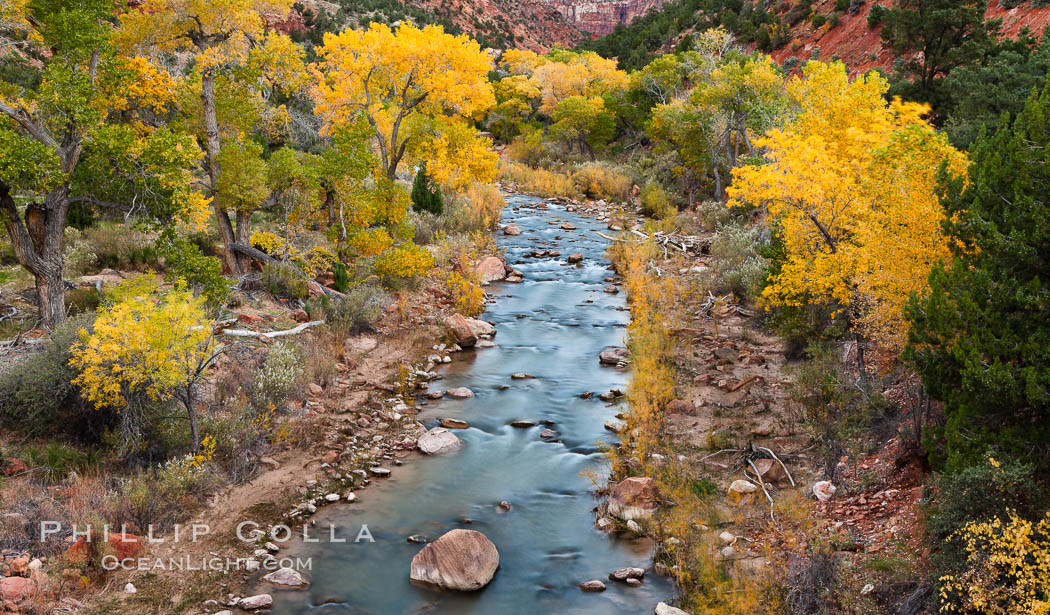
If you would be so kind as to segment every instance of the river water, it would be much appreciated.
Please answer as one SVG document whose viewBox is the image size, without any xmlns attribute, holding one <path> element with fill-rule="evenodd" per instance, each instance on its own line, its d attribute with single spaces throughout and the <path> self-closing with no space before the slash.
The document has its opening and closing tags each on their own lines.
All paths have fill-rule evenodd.
<svg viewBox="0 0 1050 615">
<path fill-rule="evenodd" d="M 495 298 L 481 318 L 497 325 L 496 347 L 458 353 L 431 387 L 445 389 L 466 385 L 477 393 L 473 400 L 446 399 L 423 407 L 418 418 L 430 428 L 443 416 L 469 421 L 470 429 L 454 431 L 466 445 L 452 454 L 415 460 L 363 491 L 361 503 L 325 507 L 315 518 L 319 528 L 334 522 L 339 536 L 353 538 L 365 523 L 376 542 L 319 543 L 299 546 L 297 555 L 312 556 L 311 585 L 307 590 L 269 590 L 275 598 L 274 613 L 398 615 L 408 613 L 463 614 L 651 614 L 657 602 L 674 595 L 669 580 L 652 573 L 648 540 L 606 536 L 593 527 L 594 485 L 586 473 L 607 474 L 608 467 L 598 441 L 615 442 L 602 425 L 619 410 L 597 399 L 597 393 L 628 385 L 627 371 L 599 366 L 597 355 L 604 347 L 623 345 L 629 316 L 623 294 L 611 295 L 602 291 L 611 272 L 603 255 L 608 243 L 596 234 L 605 225 L 551 203 L 546 210 L 520 206 L 542 204 L 540 198 L 512 195 L 501 221 L 519 225 L 521 236 L 497 236 L 510 264 L 525 274 L 522 284 L 496 283 L 487 289 Z M 414 533 L 433 539 L 456 527 L 482 531 L 500 550 L 500 568 L 492 582 L 478 593 L 454 593 L 413 585 L 409 580 L 410 561 L 422 546 L 405 542 Z M 626 565 L 647 568 L 643 586 L 635 588 L 607 580 L 608 572 Z M 576 584 L 594 578 L 606 580 L 609 589 L 602 593 L 583 593 Z M 555 423 L 524 429 L 509 425 L 518 418 Z M 531 258 L 524 255 L 536 249 L 561 251 L 560 257 Z M 548 427 L 560 433 L 558 442 L 544 442 L 539 434 Z M 576 251 L 585 256 L 581 265 L 568 265 L 565 258 Z M 510 375 L 523 371 L 536 379 L 512 380 Z M 513 507 L 502 513 L 496 505 L 506 499 Z M 580 399 L 583 391 L 595 391 L 594 399 Z M 562 230 L 564 221 L 578 229 Z"/>
</svg>

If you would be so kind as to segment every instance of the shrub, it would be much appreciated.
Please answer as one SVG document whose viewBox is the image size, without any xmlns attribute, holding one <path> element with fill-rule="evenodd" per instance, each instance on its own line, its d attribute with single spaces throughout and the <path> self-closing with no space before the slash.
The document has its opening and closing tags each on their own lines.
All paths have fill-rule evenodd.
<svg viewBox="0 0 1050 615">
<path fill-rule="evenodd" d="M 90 329 L 95 317 L 94 313 L 86 313 L 69 319 L 57 326 L 41 351 L 29 355 L 26 359 L 7 368 L 0 377 L 0 422 L 30 436 L 39 436 L 51 433 L 63 433 L 89 441 L 98 441 L 111 418 L 95 413 L 82 398 L 73 382 L 78 372 L 70 365 L 71 349 L 78 339 L 78 329 Z"/>
<path fill-rule="evenodd" d="M 667 219 L 672 217 L 677 214 L 677 207 L 672 203 L 669 195 L 663 187 L 656 183 L 648 183 L 642 190 L 640 196 L 641 206 L 641 210 L 643 214 L 652 218 L 661 219 Z"/>
<path fill-rule="evenodd" d="M 449 275 L 447 283 L 457 311 L 469 317 L 474 317 L 481 313 L 484 307 L 484 292 L 476 276 L 454 271 Z"/>
<path fill-rule="evenodd" d="M 83 471 L 97 465 L 99 460 L 98 452 L 92 451 L 86 454 L 68 445 L 56 442 L 51 442 L 42 449 L 34 446 L 26 449 L 25 454 L 29 464 L 43 481 L 49 485 L 63 481 L 71 471 Z"/>
<path fill-rule="evenodd" d="M 309 296 L 308 281 L 290 267 L 281 263 L 268 263 L 263 267 L 262 278 L 262 283 L 271 294 L 277 297 L 286 297 L 292 299 L 304 299 Z"/>
<path fill-rule="evenodd" d="M 515 138 L 507 147 L 504 153 L 506 159 L 532 167 L 540 166 L 544 158 L 548 155 L 548 151 L 543 142 L 543 132 L 539 130 L 530 130 Z"/>
<path fill-rule="evenodd" d="M 467 197 L 470 207 L 471 218 L 470 230 L 490 230 L 495 228 L 498 224 L 502 210 L 506 205 L 506 201 L 498 188 L 491 184 L 474 183 L 468 190 Z"/>
<path fill-rule="evenodd" d="M 346 293 L 350 286 L 350 281 L 348 273 L 345 266 L 341 261 L 337 261 L 333 268 L 333 277 L 332 288 L 341 293 Z"/>
<path fill-rule="evenodd" d="M 197 245 L 184 239 L 177 239 L 165 247 L 164 253 L 168 270 L 174 277 L 184 280 L 196 295 L 203 297 L 210 308 L 216 309 L 225 304 L 231 291 L 229 282 L 223 274 L 221 261 L 217 258 L 204 255 Z"/>
<path fill-rule="evenodd" d="M 156 269 L 158 265 L 159 250 L 155 247 L 153 237 L 139 230 L 126 228 L 122 225 L 97 225 L 82 230 L 83 249 L 86 253 L 95 255 L 95 263 L 89 263 L 86 259 L 81 264 L 87 272 L 93 267 L 143 271 L 147 269 Z"/>
<path fill-rule="evenodd" d="M 272 346 L 261 368 L 256 374 L 253 382 L 251 399 L 253 407 L 258 411 L 265 412 L 278 408 L 285 402 L 292 391 L 296 388 L 303 371 L 299 349 L 292 343 L 280 342 Z"/>
<path fill-rule="evenodd" d="M 986 463 L 965 468 L 957 473 L 939 475 L 934 482 L 935 495 L 929 505 L 927 513 L 927 533 L 932 546 L 937 550 L 933 561 L 941 573 L 953 573 L 966 569 L 967 556 L 965 541 L 959 539 L 959 533 L 970 523 L 984 523 L 996 520 L 1003 522 L 1008 521 L 1011 512 L 1026 520 L 1038 520 L 1048 508 L 1046 490 L 1033 477 L 1033 469 L 1031 465 L 1007 461 L 1000 463 L 990 457 Z"/>
<path fill-rule="evenodd" d="M 440 191 L 437 187 L 431 188 L 426 172 L 426 164 L 424 162 L 419 165 L 413 184 L 411 195 L 413 210 L 417 212 L 427 212 L 436 215 L 440 215 L 443 210 L 443 199 Z"/>
<path fill-rule="evenodd" d="M 502 166 L 504 179 L 516 185 L 517 189 L 523 193 L 544 197 L 557 197 L 578 198 L 580 194 L 572 179 L 565 174 L 542 169 L 532 168 L 521 164 L 507 163 Z"/>
<path fill-rule="evenodd" d="M 731 292 L 743 299 L 753 300 L 757 298 L 767 271 L 768 263 L 758 252 L 763 244 L 762 229 L 755 227 L 750 228 L 736 224 L 728 224 L 720 227 L 713 237 L 710 250 L 712 256 L 711 267 L 720 292 Z"/>
<path fill-rule="evenodd" d="M 121 488 L 114 497 L 116 524 L 125 523 L 143 528 L 153 525 L 158 532 L 166 531 L 198 503 L 209 491 L 218 485 L 217 478 L 208 466 L 209 456 L 187 455 L 171 460 L 159 467 L 142 471 L 122 481 Z"/>
<path fill-rule="evenodd" d="M 434 257 L 430 252 L 414 243 L 408 242 L 394 247 L 377 257 L 374 266 L 374 273 L 385 281 L 389 281 L 393 278 L 410 278 L 427 273 L 434 265 Z"/>
<path fill-rule="evenodd" d="M 825 15 L 818 13 L 814 13 L 811 18 L 811 23 L 813 27 L 818 29 L 824 25 L 827 21 L 827 17 Z"/>
<path fill-rule="evenodd" d="M 323 319 L 335 330 L 345 335 L 373 329 L 382 317 L 383 309 L 389 298 L 384 290 L 373 284 L 361 284 L 347 291 L 344 297 L 333 299 L 325 295 L 307 303 L 307 310 L 313 318 Z"/>
<path fill-rule="evenodd" d="M 572 175 L 573 182 L 579 191 L 589 198 L 609 200 L 626 201 L 630 192 L 632 183 L 629 177 L 604 163 L 596 162 L 582 165 L 575 170 Z"/>
</svg>

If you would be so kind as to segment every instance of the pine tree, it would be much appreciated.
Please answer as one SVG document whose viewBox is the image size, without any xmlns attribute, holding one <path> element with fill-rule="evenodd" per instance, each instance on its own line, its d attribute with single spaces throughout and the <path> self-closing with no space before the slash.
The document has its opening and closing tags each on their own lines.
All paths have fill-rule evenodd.
<svg viewBox="0 0 1050 615">
<path fill-rule="evenodd" d="M 439 189 L 435 188 L 430 188 L 425 163 L 421 163 L 418 168 L 413 184 L 411 195 L 414 210 L 418 212 L 428 212 L 439 216 L 443 210 L 443 200 Z"/>
<path fill-rule="evenodd" d="M 926 300 L 913 300 L 908 311 L 913 326 L 907 355 L 921 375 L 932 397 L 943 401 L 947 418 L 944 430 L 948 468 L 957 469 L 977 462 L 991 449 L 1001 455 L 1021 458 L 1045 472 L 1050 469 L 1050 294 L 1050 176 L 1050 85 L 1033 95 L 1013 122 L 1005 114 L 995 134 L 979 139 L 973 150 L 969 181 L 944 180 L 942 199 L 953 258 L 950 264 L 934 267 L 930 277 L 931 292 Z"/>
</svg>

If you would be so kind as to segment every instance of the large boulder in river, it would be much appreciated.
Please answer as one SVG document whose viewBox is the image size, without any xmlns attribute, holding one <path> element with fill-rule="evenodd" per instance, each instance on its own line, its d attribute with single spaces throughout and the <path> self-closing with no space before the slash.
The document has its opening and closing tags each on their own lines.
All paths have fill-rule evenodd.
<svg viewBox="0 0 1050 615">
<path fill-rule="evenodd" d="M 474 335 L 480 338 L 484 337 L 486 338 L 494 336 L 496 334 L 496 330 L 495 326 L 488 322 L 477 319 L 469 318 L 465 318 L 465 319 Z"/>
<path fill-rule="evenodd" d="M 659 602 L 654 611 L 655 615 L 689 615 L 687 612 L 669 605 L 663 602 Z"/>
<path fill-rule="evenodd" d="M 629 355 L 628 349 L 620 347 L 606 349 L 600 352 L 599 357 L 600 364 L 614 366 L 626 361 Z"/>
<path fill-rule="evenodd" d="M 482 284 L 486 284 L 494 281 L 503 280 L 507 273 L 505 264 L 500 258 L 493 256 L 489 256 L 480 260 L 476 266 L 476 270 L 480 277 Z"/>
<path fill-rule="evenodd" d="M 420 451 L 429 455 L 448 453 L 459 449 L 462 445 L 462 441 L 454 434 L 444 427 L 436 427 L 427 431 L 418 439 L 417 444 Z"/>
<path fill-rule="evenodd" d="M 659 495 L 654 480 L 648 477 L 629 477 L 611 487 L 607 509 L 609 514 L 625 521 L 650 518 L 660 505 Z"/>
<path fill-rule="evenodd" d="M 477 343 L 478 339 L 467 318 L 460 314 L 456 313 L 445 318 L 445 324 L 449 327 L 456 342 L 461 347 L 472 347 Z"/>
<path fill-rule="evenodd" d="M 438 586 L 447 589 L 461 591 L 474 591 L 482 588 L 491 581 L 499 565 L 499 554 L 495 546 L 485 535 L 475 530 L 455 529 L 443 535 L 435 541 L 428 544 L 412 559 L 410 575 L 411 580 Z"/>
</svg>

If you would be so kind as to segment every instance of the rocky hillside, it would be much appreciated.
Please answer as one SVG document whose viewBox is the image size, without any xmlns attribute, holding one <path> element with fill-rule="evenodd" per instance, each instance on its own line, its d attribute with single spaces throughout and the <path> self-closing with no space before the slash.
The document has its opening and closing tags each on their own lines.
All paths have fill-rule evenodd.
<svg viewBox="0 0 1050 615">
<path fill-rule="evenodd" d="M 610 34 L 617 25 L 629 23 L 653 9 L 661 6 L 668 0 L 599 0 L 595 1 L 563 0 L 546 0 L 547 3 L 553 6 L 574 26 L 587 33 L 600 36 Z"/>
<path fill-rule="evenodd" d="M 844 61 L 852 74 L 862 73 L 872 68 L 891 69 L 894 59 L 892 50 L 881 40 L 879 27 L 869 29 L 868 16 L 877 2 L 864 2 L 854 15 L 849 11 L 836 11 L 836 0 L 819 0 L 813 4 L 813 15 L 824 15 L 827 20 L 816 28 L 812 19 L 804 20 L 792 28 L 790 42 L 769 53 L 779 63 L 793 64 L 790 58 L 795 57 L 799 62 L 813 58 L 827 60 L 834 57 Z M 1029 1 L 1007 9 L 1003 7 L 1000 0 L 992 0 L 986 12 L 987 19 L 1002 19 L 1001 34 L 1015 38 L 1025 27 L 1034 34 L 1040 34 L 1050 22 L 1050 7 L 1033 8 Z"/>
</svg>

